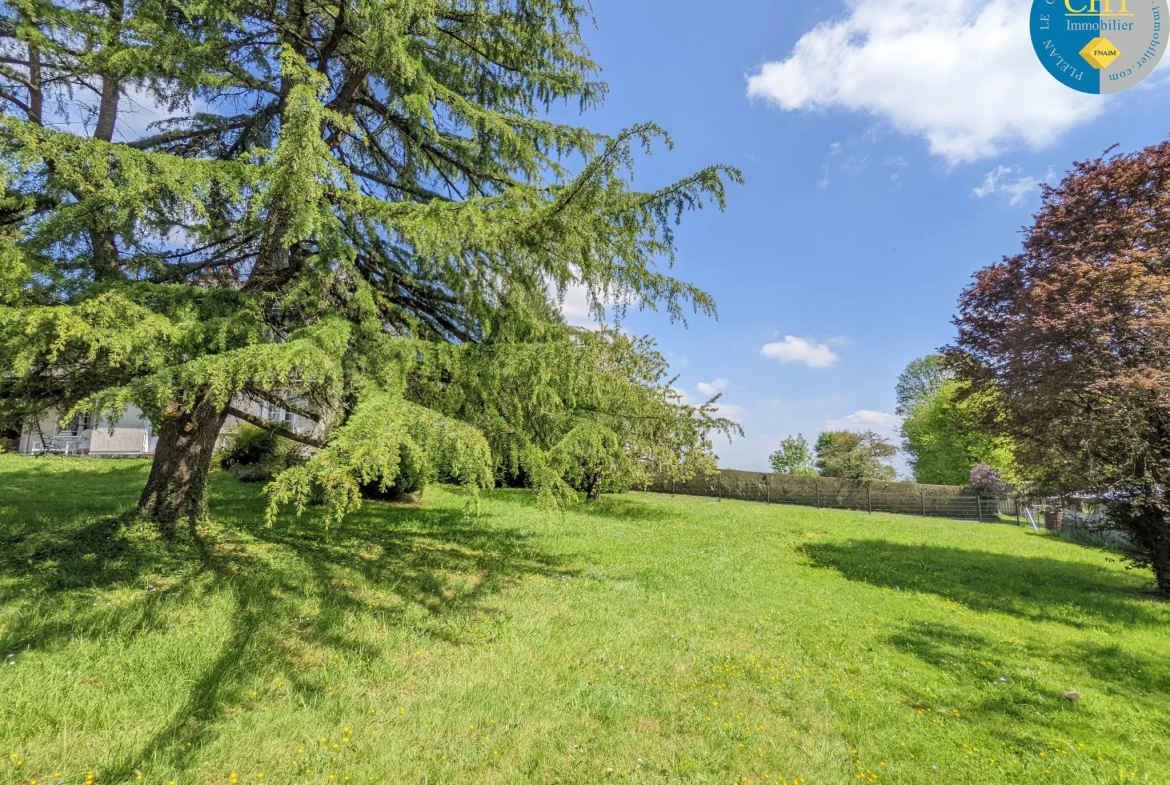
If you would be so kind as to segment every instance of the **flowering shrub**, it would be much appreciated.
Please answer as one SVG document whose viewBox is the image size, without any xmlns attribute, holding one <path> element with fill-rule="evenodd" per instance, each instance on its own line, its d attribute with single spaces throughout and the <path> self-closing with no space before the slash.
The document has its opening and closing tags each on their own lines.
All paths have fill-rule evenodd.
<svg viewBox="0 0 1170 785">
<path fill-rule="evenodd" d="M 983 461 L 971 469 L 969 485 L 972 491 L 980 495 L 999 497 L 1005 495 L 1009 489 L 1008 483 L 1004 482 L 1001 473 Z"/>
</svg>

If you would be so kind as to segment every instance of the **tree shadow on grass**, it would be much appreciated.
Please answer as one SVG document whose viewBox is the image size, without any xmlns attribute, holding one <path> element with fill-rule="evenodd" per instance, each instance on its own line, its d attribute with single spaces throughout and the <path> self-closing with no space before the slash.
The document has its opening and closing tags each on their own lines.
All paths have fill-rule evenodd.
<svg viewBox="0 0 1170 785">
<path fill-rule="evenodd" d="M 478 612 L 487 599 L 530 577 L 562 578 L 577 574 L 561 558 L 544 552 L 536 541 L 524 531 L 497 525 L 489 517 L 469 518 L 459 509 L 424 509 L 370 503 L 347 518 L 341 526 L 328 530 L 313 520 L 289 520 L 272 527 L 252 526 L 248 532 L 259 540 L 288 550 L 311 572 L 314 584 L 326 589 L 332 613 L 361 613 L 372 609 L 383 615 L 402 616 L 409 614 L 434 637 L 452 643 L 466 642 L 456 633 L 458 617 Z M 330 645 L 343 646 L 345 642 L 334 639 Z M 362 586 L 366 590 L 354 592 L 354 586 Z"/>
<path fill-rule="evenodd" d="M 582 503 L 571 509 L 575 513 L 614 520 L 643 523 L 676 522 L 682 519 L 683 515 L 662 505 L 651 503 L 655 500 L 624 495 L 608 494 L 595 501 Z"/>
<path fill-rule="evenodd" d="M 130 637 L 167 626 L 166 609 L 175 596 L 183 594 L 192 579 L 203 570 L 186 550 L 151 547 L 150 538 L 128 531 L 122 518 L 104 517 L 64 530 L 18 542 L 0 551 L 0 578 L 5 578 L 0 603 L 17 607 L 17 613 L 0 634 L 0 650 L 8 652 L 51 649 L 77 637 L 90 638 L 115 632 Z M 103 592 L 133 586 L 145 590 L 130 603 L 116 605 L 104 601 Z M 167 576 L 166 591 L 158 591 L 150 582 L 150 576 Z"/>
<path fill-rule="evenodd" d="M 678 521 L 685 516 L 653 502 L 665 498 L 661 496 L 653 497 L 646 496 L 640 497 L 623 493 L 606 493 L 596 500 L 590 501 L 585 499 L 584 494 L 579 493 L 577 502 L 560 509 L 548 508 L 545 512 L 549 516 L 578 515 L 641 523 Z M 489 498 L 533 510 L 539 510 L 540 505 L 537 493 L 526 489 L 496 489 L 490 493 Z"/>
<path fill-rule="evenodd" d="M 117 516 L 132 506 L 145 479 L 146 467 L 138 461 L 111 461 L 98 472 L 69 470 L 85 468 L 77 459 L 43 457 L 6 463 L 0 477 L 0 574 L 23 577 L 34 572 L 63 589 L 84 585 L 95 586 L 127 579 L 136 568 L 127 561 L 134 557 L 133 549 L 117 536 L 122 528 Z M 57 567 L 50 578 L 45 571 L 46 565 Z M 0 603 L 9 598 L 0 593 Z"/>
<path fill-rule="evenodd" d="M 5 597 L 16 599 L 0 642 L 9 650 L 54 650 L 78 633 L 113 636 L 123 643 L 144 631 L 162 632 L 193 608 L 219 597 L 232 598 L 228 631 L 203 671 L 175 684 L 186 692 L 183 705 L 134 752 L 102 768 L 103 782 L 134 781 L 135 772 L 163 764 L 181 770 L 193 766 L 198 748 L 215 737 L 224 719 L 245 708 L 260 673 L 287 672 L 288 690 L 305 703 L 325 694 L 324 676 L 305 664 L 328 662 L 338 655 L 357 665 L 381 654 L 369 630 L 407 623 L 418 645 L 479 643 L 475 622 L 496 613 L 491 598 L 525 579 L 570 577 L 576 573 L 559 557 L 546 553 L 530 534 L 489 517 L 466 518 L 459 509 L 368 505 L 331 529 L 308 517 L 265 526 L 259 485 L 244 486 L 217 472 L 211 482 L 212 523 L 203 528 L 201 543 L 163 543 L 146 528 L 114 517 L 91 517 L 117 508 L 134 493 L 101 493 L 110 477 L 82 471 L 69 478 L 75 502 L 35 527 L 0 514 L 0 532 L 6 546 L 0 553 L 0 581 Z M 117 605 L 91 601 L 96 591 L 125 590 Z M 28 481 L 53 486 L 59 478 L 43 478 L 32 471 Z M 89 489 L 97 502 L 92 510 L 83 505 Z M 165 590 L 149 591 L 151 582 L 165 583 Z"/>
<path fill-rule="evenodd" d="M 1049 656 L 1059 662 L 1080 668 L 1093 678 L 1109 685 L 1112 690 L 1135 700 L 1142 696 L 1159 695 L 1164 699 L 1159 704 L 1165 708 L 1164 714 L 1170 714 L 1170 663 L 1164 657 L 1150 658 L 1126 650 L 1116 643 L 1103 644 L 1091 642 L 1079 642 L 1058 652 L 1050 652 Z"/>
<path fill-rule="evenodd" d="M 159 627 L 165 593 L 149 590 L 128 607 L 112 607 L 100 599 L 104 591 L 141 584 L 147 590 L 146 576 L 185 576 L 170 587 L 178 590 L 193 572 L 190 542 L 164 547 L 147 527 L 129 525 L 124 513 L 132 508 L 149 467 L 143 462 L 46 457 L 10 463 L 0 473 L 4 494 L 0 509 L 0 604 L 17 611 L 0 633 L 0 649 L 9 652 L 50 647 L 76 637 L 87 637 L 114 629 L 129 635 Z"/>
<path fill-rule="evenodd" d="M 1096 565 L 1038 557 L 1025 557 L 974 550 L 894 543 L 882 540 L 856 540 L 844 543 L 809 543 L 802 548 L 815 566 L 834 569 L 848 579 L 891 588 L 929 593 L 961 603 L 974 610 L 1003 613 L 1037 622 L 1056 622 L 1076 627 L 1099 625 L 1158 625 L 1170 622 L 1170 608 L 1142 600 L 1141 590 L 1125 574 Z"/>
<path fill-rule="evenodd" d="M 895 649 L 915 657 L 945 674 L 948 681 L 963 685 L 966 697 L 963 709 L 968 721 L 991 722 L 996 725 L 998 738 L 1011 744 L 1013 749 L 1038 753 L 1046 747 L 1044 740 L 1025 729 L 1048 728 L 1050 734 L 1062 723 L 1062 713 L 1070 707 L 1061 697 L 1061 691 L 1034 679 L 1026 661 L 1012 657 L 1010 651 L 996 641 L 971 629 L 942 623 L 922 622 L 905 625 L 891 636 L 890 643 Z M 912 680 L 903 687 L 913 707 L 921 711 L 933 711 L 941 716 L 954 708 L 939 706 L 935 692 Z"/>
<path fill-rule="evenodd" d="M 1038 710 L 1052 712 L 1060 707 L 1060 691 L 1040 684 L 1030 676 L 1026 660 L 1012 659 L 1012 651 L 986 636 L 967 628 L 923 621 L 905 625 L 890 637 L 890 643 L 897 650 L 909 654 L 947 674 L 950 680 L 963 684 L 982 696 L 977 705 L 968 705 L 966 709 L 1010 717 L 1018 722 L 1031 721 Z M 915 709 L 933 708 L 929 691 L 920 691 L 912 681 L 906 687 L 914 699 Z M 977 689 L 990 685 L 990 689 Z"/>
<path fill-rule="evenodd" d="M 1115 644 L 1103 645 L 1087 642 L 1074 642 L 1055 649 L 1042 642 L 1025 643 L 997 640 L 964 626 L 924 621 L 903 626 L 889 638 L 892 646 L 945 673 L 950 681 L 964 685 L 968 694 L 979 696 L 965 706 L 971 716 L 997 717 L 998 734 L 1022 749 L 1039 752 L 1047 746 L 1042 738 L 1021 731 L 1038 720 L 1047 725 L 1060 725 L 1068 712 L 1078 710 L 1062 696 L 1070 689 L 1080 689 L 1090 701 L 1102 694 L 1120 697 L 1126 705 L 1140 705 L 1170 721 L 1170 671 L 1163 660 L 1138 656 Z M 1057 685 L 1039 678 L 1033 670 L 1034 662 L 1046 659 L 1057 663 L 1072 683 Z M 912 681 L 904 685 L 916 708 L 931 708 L 933 692 Z"/>
<path fill-rule="evenodd" d="M 543 553 L 526 533 L 467 518 L 458 510 L 368 505 L 330 530 L 311 518 L 286 520 L 268 528 L 260 520 L 256 504 L 231 490 L 214 511 L 217 517 L 232 520 L 236 531 L 291 558 L 287 569 L 257 557 L 215 556 L 215 591 L 233 590 L 240 599 L 232 620 L 233 631 L 217 659 L 191 688 L 185 705 L 143 747 L 108 770 L 111 781 L 126 779 L 149 761 L 164 760 L 174 768 L 184 769 L 199 746 L 211 737 L 227 706 L 244 703 L 255 674 L 283 666 L 290 675 L 290 690 L 306 703 L 326 694 L 323 682 L 294 664 L 336 653 L 358 663 L 379 655 L 354 629 L 353 621 L 371 616 L 384 625 L 408 621 L 421 647 L 427 638 L 457 646 L 479 640 L 465 625 L 466 619 L 484 614 L 489 597 L 528 577 L 573 575 L 558 559 Z M 304 591 L 309 585 L 316 594 L 313 612 L 305 613 Z"/>
</svg>

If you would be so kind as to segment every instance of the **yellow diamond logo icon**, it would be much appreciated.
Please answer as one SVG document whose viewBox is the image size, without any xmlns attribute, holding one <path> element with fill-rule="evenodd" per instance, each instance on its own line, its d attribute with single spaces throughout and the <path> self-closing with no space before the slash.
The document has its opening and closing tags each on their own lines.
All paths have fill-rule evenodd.
<svg viewBox="0 0 1170 785">
<path fill-rule="evenodd" d="M 1092 40 L 1080 51 L 1080 55 L 1094 68 L 1099 70 L 1107 68 L 1121 53 L 1106 37 L 1097 37 Z"/>
</svg>

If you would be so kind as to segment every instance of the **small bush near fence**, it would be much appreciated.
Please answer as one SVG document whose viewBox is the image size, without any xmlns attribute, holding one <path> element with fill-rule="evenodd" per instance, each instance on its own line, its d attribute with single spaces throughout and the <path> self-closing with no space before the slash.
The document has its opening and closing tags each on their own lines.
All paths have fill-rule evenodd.
<svg viewBox="0 0 1170 785">
<path fill-rule="evenodd" d="M 655 480 L 645 489 L 652 492 L 715 497 L 771 503 L 800 505 L 812 507 L 868 511 L 969 520 L 998 520 L 1000 504 L 996 499 L 978 496 L 961 487 L 898 482 L 860 482 L 836 478 L 747 472 L 734 470 L 723 470 L 685 482 Z M 1014 508 L 1006 513 L 1015 514 Z"/>
</svg>

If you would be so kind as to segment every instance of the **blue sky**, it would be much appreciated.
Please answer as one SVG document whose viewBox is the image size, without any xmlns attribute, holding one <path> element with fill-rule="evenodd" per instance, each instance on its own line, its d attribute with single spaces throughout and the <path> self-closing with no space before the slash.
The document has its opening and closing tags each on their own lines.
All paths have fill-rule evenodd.
<svg viewBox="0 0 1170 785">
<path fill-rule="evenodd" d="M 727 213 L 709 210 L 683 218 L 675 274 L 713 294 L 719 306 L 719 321 L 696 317 L 687 329 L 656 313 L 632 313 L 623 326 L 656 336 L 680 377 L 678 386 L 696 399 L 718 388 L 727 411 L 742 423 L 747 437 L 717 447 L 723 467 L 766 470 L 768 455 L 785 434 L 802 432 L 811 440 L 825 427 L 869 427 L 892 435 L 895 378 L 907 362 L 950 341 L 956 297 L 975 270 L 1019 249 L 1020 230 L 1040 203 L 1036 184 L 1060 176 L 1072 161 L 1095 157 L 1114 143 L 1128 151 L 1163 140 L 1170 132 L 1167 69 L 1161 69 L 1139 87 L 1117 96 L 1084 96 L 1060 85 L 1043 71 L 1028 41 L 1026 0 L 859 0 L 797 3 L 756 0 L 593 0 L 598 26 L 586 39 L 612 90 L 605 106 L 586 117 L 590 127 L 611 131 L 649 119 L 667 128 L 677 147 L 640 163 L 635 185 L 650 190 L 713 162 L 742 168 L 747 184 L 731 189 Z M 567 313 L 580 308 L 569 296 Z"/>
</svg>

